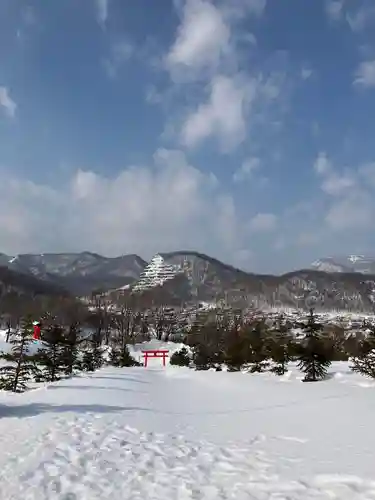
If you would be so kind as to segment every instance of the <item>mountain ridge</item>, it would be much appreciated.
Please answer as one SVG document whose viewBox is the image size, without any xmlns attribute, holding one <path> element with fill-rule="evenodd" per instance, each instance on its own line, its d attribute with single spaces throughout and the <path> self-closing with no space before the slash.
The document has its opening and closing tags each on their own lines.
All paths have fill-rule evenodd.
<svg viewBox="0 0 375 500">
<path fill-rule="evenodd" d="M 75 295 L 89 295 L 95 290 L 123 293 L 128 289 L 133 293 L 142 293 L 146 291 L 155 294 L 163 292 L 164 300 L 175 303 L 204 301 L 209 302 L 225 301 L 239 307 L 251 305 L 260 308 L 272 306 L 278 307 L 340 309 L 373 311 L 375 298 L 375 272 L 371 274 L 347 272 L 326 272 L 313 267 L 288 272 L 280 275 L 260 274 L 245 271 L 200 252 L 179 250 L 174 252 L 162 252 L 156 255 L 148 263 L 136 254 L 131 254 L 114 257 L 105 257 L 92 252 L 68 253 L 24 254 L 9 258 L 4 254 L 0 254 L 0 265 L 6 261 L 9 269 L 37 278 L 68 290 Z M 163 273 L 168 273 L 168 279 L 164 279 Z"/>
<path fill-rule="evenodd" d="M 27 253 L 7 258 L 6 254 L 0 254 L 0 263 L 4 265 L 5 261 L 8 268 L 14 271 L 33 276 L 45 281 L 49 281 L 60 285 L 79 295 L 98 288 L 105 289 L 130 283 L 137 279 L 147 262 L 135 254 L 131 254 L 114 257 L 106 257 L 93 252 L 85 251 L 84 252 L 50 253 L 35 254 Z"/>
<path fill-rule="evenodd" d="M 200 301 L 224 301 L 240 307 L 253 306 L 262 309 L 270 306 L 279 307 L 329 309 L 336 309 L 370 311 L 374 311 L 375 285 L 375 275 L 365 275 L 358 273 L 328 273 L 307 268 L 293 271 L 280 275 L 247 273 L 232 266 L 224 264 L 199 252 L 186 252 L 181 251 L 159 254 L 160 258 L 164 260 L 166 278 L 162 277 L 163 267 L 159 259 L 156 267 L 152 270 L 153 258 L 134 287 L 137 292 L 149 292 L 153 287 L 156 293 L 168 292 L 171 301 L 195 302 Z M 171 266 L 176 268 L 176 277 L 171 276 Z"/>
<path fill-rule="evenodd" d="M 12 270 L 5 266 L 0 265 L 0 308 L 1 312 L 4 312 L 5 303 L 9 305 L 9 301 L 12 297 L 13 303 L 29 302 L 33 300 L 37 297 L 64 298 L 72 297 L 69 291 L 64 288 L 60 285 L 52 282 L 42 280 L 31 275 L 29 275 Z M 15 297 L 22 298 L 21 302 L 18 300 L 15 302 Z"/>
</svg>

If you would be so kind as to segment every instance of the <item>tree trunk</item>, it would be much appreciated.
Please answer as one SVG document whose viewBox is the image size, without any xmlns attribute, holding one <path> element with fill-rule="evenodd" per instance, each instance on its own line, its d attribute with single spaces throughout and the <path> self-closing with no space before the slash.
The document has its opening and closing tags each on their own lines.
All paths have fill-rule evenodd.
<svg viewBox="0 0 375 500">
<path fill-rule="evenodd" d="M 25 338 L 23 336 L 20 348 L 20 355 L 17 361 L 17 364 L 15 373 L 15 377 L 13 387 L 13 392 L 16 392 L 17 390 L 19 378 L 20 373 L 23 359 L 24 349 L 25 342 Z"/>
<path fill-rule="evenodd" d="M 7 327 L 6 342 L 8 343 L 10 338 L 11 326 L 11 324 L 9 320 L 7 323 Z"/>
</svg>

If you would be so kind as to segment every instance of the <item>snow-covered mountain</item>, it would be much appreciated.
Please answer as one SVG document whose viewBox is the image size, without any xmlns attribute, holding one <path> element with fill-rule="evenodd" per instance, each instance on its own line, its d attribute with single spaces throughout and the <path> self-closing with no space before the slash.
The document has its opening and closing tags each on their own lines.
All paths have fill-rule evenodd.
<svg viewBox="0 0 375 500">
<path fill-rule="evenodd" d="M 62 287 L 58 283 L 39 279 L 31 275 L 14 271 L 5 266 L 0 266 L 0 296 L 2 307 L 2 312 L 8 311 L 7 309 L 11 303 L 14 305 L 18 299 L 22 303 L 26 304 L 29 299 L 33 301 L 36 296 L 67 296 L 68 292 Z"/>
<path fill-rule="evenodd" d="M 92 252 L 83 252 L 79 253 L 65 253 L 25 254 L 21 254 L 8 259 L 8 267 L 18 271 L 26 271 L 41 278 L 46 277 L 51 274 L 62 276 L 68 276 L 75 275 L 86 276 L 98 272 L 106 272 L 113 275 L 128 276 L 134 279 L 138 278 L 146 263 L 141 258 L 136 255 L 125 255 L 113 258 L 108 258 Z"/>
<path fill-rule="evenodd" d="M 329 274 L 334 270 L 326 268 L 324 272 L 311 269 L 299 270 L 279 276 L 266 275 L 244 272 L 206 255 L 191 250 L 159 254 L 152 259 L 138 282 L 130 286 L 133 291 L 142 292 L 146 290 L 159 296 L 161 292 L 165 293 L 164 303 L 215 302 L 223 301 L 239 308 L 251 305 L 263 310 L 269 307 L 314 308 L 321 310 L 374 311 L 375 283 L 375 276 L 367 275 L 365 279 L 362 275 L 353 273 L 348 274 L 336 272 L 342 269 L 335 268 L 336 275 Z"/>
<path fill-rule="evenodd" d="M 111 258 L 90 252 L 83 252 L 79 253 L 64 253 L 22 254 L 11 257 L 0 253 L 0 266 L 5 266 L 14 271 L 32 276 L 45 281 L 56 283 L 78 294 L 86 294 L 97 288 L 107 289 L 128 284 L 137 280 L 146 266 L 146 262 L 139 256 L 132 254 Z"/>
<path fill-rule="evenodd" d="M 126 290 L 140 292 L 148 290 L 152 295 L 151 299 L 161 301 L 165 304 L 173 304 L 223 301 L 239 308 L 251 305 L 261 309 L 272 307 L 308 308 L 312 306 L 319 310 L 373 311 L 375 306 L 375 260 L 356 255 L 337 259 L 321 259 L 313 264 L 312 269 L 299 270 L 279 276 L 263 275 L 242 271 L 202 253 L 191 251 L 176 251 L 168 253 L 158 253 L 148 263 L 136 255 L 127 255 L 111 258 L 89 252 L 52 254 L 24 254 L 11 257 L 0 253 L 0 265 L 24 276 L 32 277 L 67 290 L 76 295 L 88 295 L 98 289 L 106 291 Z"/>
<path fill-rule="evenodd" d="M 311 264 L 311 268 L 319 271 L 330 272 L 355 272 L 365 274 L 375 274 L 375 257 L 360 255 L 350 255 L 346 256 L 337 256 L 318 259 Z"/>
</svg>

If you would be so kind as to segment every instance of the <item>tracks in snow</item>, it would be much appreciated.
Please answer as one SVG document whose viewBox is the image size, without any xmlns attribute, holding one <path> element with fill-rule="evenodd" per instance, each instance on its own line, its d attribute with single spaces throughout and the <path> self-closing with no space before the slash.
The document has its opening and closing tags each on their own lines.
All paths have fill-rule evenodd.
<svg viewBox="0 0 375 500">
<path fill-rule="evenodd" d="M 247 500 L 310 500 L 315 499 L 366 500 L 375 499 L 375 481 L 365 481 L 357 477 L 337 476 L 321 476 L 308 480 L 292 481 L 277 475 L 278 464 L 260 450 L 261 442 L 257 442 L 242 448 L 233 446 L 226 448 L 205 442 L 189 442 L 182 437 L 139 432 L 126 426 L 126 415 L 113 415 L 86 414 L 76 416 L 68 415 L 56 417 L 50 421 L 50 427 L 26 441 L 18 454 L 9 459 L 0 472 L 0 500 L 95 500 L 99 499 L 122 500 L 159 500 L 222 500 L 226 499 Z"/>
</svg>

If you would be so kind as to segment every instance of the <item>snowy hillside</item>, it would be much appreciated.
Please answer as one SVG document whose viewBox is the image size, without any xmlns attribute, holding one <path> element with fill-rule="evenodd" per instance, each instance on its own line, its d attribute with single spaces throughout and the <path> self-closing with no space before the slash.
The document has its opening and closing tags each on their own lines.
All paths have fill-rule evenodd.
<svg viewBox="0 0 375 500">
<path fill-rule="evenodd" d="M 362 255 L 351 255 L 347 256 L 338 256 L 319 259 L 315 261 L 311 264 L 311 268 L 316 270 L 330 273 L 337 272 L 356 272 L 366 274 L 375 274 L 375 258 Z"/>
<path fill-rule="evenodd" d="M 373 417 L 375 410 L 375 384 L 350 372 L 345 363 L 335 363 L 331 369 L 329 381 L 313 384 L 302 384 L 294 369 L 289 376 L 279 378 L 269 374 L 253 375 L 238 373 L 196 372 L 188 369 L 168 367 L 163 371 L 157 361 L 152 368 L 103 369 L 93 374 L 62 381 L 19 395 L 0 393 L 0 500 L 65 500 L 69 499 L 154 500 L 216 499 L 301 500 L 319 499 L 362 500 L 375 498 L 375 490 Z"/>
</svg>

